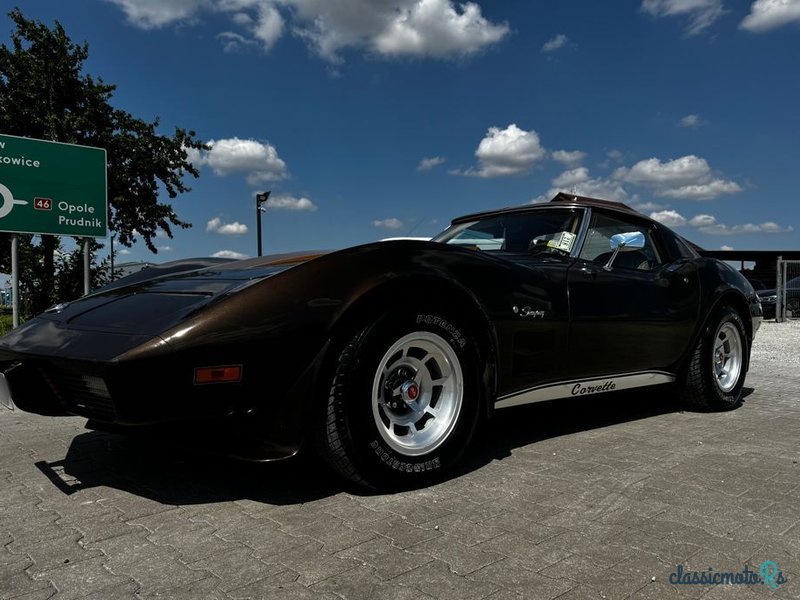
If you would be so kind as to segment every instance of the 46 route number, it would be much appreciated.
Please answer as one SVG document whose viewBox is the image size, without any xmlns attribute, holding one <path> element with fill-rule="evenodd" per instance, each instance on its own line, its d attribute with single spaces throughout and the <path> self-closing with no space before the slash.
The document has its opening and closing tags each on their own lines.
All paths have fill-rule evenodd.
<svg viewBox="0 0 800 600">
<path fill-rule="evenodd" d="M 38 197 L 34 199 L 34 208 L 37 210 L 45 210 L 49 211 L 52 210 L 52 200 L 48 198 L 38 198 Z"/>
</svg>

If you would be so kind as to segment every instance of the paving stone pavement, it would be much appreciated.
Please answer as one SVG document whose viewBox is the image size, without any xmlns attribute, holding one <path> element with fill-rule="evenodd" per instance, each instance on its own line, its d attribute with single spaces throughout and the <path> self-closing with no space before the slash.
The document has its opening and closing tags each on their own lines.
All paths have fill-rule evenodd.
<svg viewBox="0 0 800 600">
<path fill-rule="evenodd" d="M 630 599 L 800 597 L 800 372 L 786 367 L 779 354 L 800 351 L 800 326 L 786 347 L 751 365 L 743 407 L 727 413 L 703 414 L 681 411 L 665 391 L 645 390 L 508 409 L 491 422 L 457 474 L 436 486 L 392 495 L 371 495 L 348 489 L 312 460 L 297 460 L 275 465 L 252 465 L 199 455 L 139 439 L 87 431 L 81 418 L 53 419 L 0 409 L 0 599 L 98 598 L 323 599 Z M 763 561 L 774 561 L 788 581 L 774 590 L 767 586 L 670 585 L 669 577 L 680 564 L 685 571 L 758 571 Z M 771 344 L 770 331 L 783 326 L 766 322 L 756 343 Z"/>
</svg>

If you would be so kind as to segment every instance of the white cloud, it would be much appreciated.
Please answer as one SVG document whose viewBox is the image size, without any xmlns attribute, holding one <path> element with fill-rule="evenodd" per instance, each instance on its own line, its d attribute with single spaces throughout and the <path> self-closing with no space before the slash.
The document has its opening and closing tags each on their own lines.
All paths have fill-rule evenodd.
<svg viewBox="0 0 800 600">
<path fill-rule="evenodd" d="M 118 254 L 123 255 L 130 255 L 132 251 L 126 248 L 122 248 L 122 249 L 118 251 Z"/>
<path fill-rule="evenodd" d="M 384 20 L 388 16 L 388 22 L 378 34 L 372 36 L 371 45 L 379 54 L 445 57 L 471 54 L 502 39 L 510 31 L 507 24 L 493 24 L 483 17 L 480 6 L 472 1 L 457 5 L 451 0 L 417 0 L 396 2 L 379 2 L 357 3 L 363 7 L 372 6 L 374 11 L 382 11 Z M 324 5 L 329 10 L 328 6 L 342 3 L 329 0 L 300 0 L 300 2 Z"/>
<path fill-rule="evenodd" d="M 434 156 L 436 157 L 423 158 L 420 162 L 417 168 L 417 171 L 428 171 L 446 162 L 445 158 L 438 156 Z"/>
<path fill-rule="evenodd" d="M 708 226 L 700 227 L 699 231 L 707 234 L 714 235 L 746 234 L 767 233 L 787 233 L 793 231 L 793 226 L 783 227 L 774 222 L 766 222 L 759 224 L 754 224 L 750 223 L 739 225 L 730 226 L 720 223 Z"/>
<path fill-rule="evenodd" d="M 650 214 L 650 218 L 669 227 L 679 227 L 685 225 L 687 222 L 686 218 L 676 211 L 672 210 L 663 210 L 659 212 L 653 212 Z"/>
<path fill-rule="evenodd" d="M 225 52 L 234 52 L 242 49 L 248 46 L 256 46 L 259 44 L 254 40 L 246 37 L 238 33 L 229 31 L 225 31 L 217 34 L 217 39 L 221 41 Z"/>
<path fill-rule="evenodd" d="M 492 23 L 482 15 L 481 7 L 475 2 L 458 2 L 451 0 L 382 0 L 378 1 L 356 0 L 108 0 L 119 6 L 133 25 L 148 29 L 196 19 L 202 12 L 220 12 L 230 15 L 232 22 L 240 27 L 249 37 L 236 38 L 229 35 L 220 38 L 228 51 L 247 45 L 247 40 L 257 41 L 265 50 L 269 50 L 287 29 L 286 21 L 291 20 L 293 32 L 308 43 L 318 55 L 331 62 L 341 62 L 341 51 L 352 48 L 362 49 L 384 56 L 408 56 L 445 58 L 469 55 L 503 39 L 511 31 L 507 23 Z"/>
<path fill-rule="evenodd" d="M 270 196 L 265 205 L 267 209 L 298 211 L 307 211 L 311 212 L 316 211 L 318 207 L 309 199 L 305 197 L 296 197 L 288 195 L 279 195 L 277 196 Z"/>
<path fill-rule="evenodd" d="M 648 213 L 665 209 L 664 205 L 647 201 L 649 202 L 635 203 L 631 203 L 630 205 L 633 209 L 638 211 L 642 213 Z"/>
<path fill-rule="evenodd" d="M 714 216 L 706 214 L 700 214 L 690 218 L 689 225 L 693 227 L 706 227 L 714 225 L 716 223 L 716 219 Z"/>
<path fill-rule="evenodd" d="M 678 199 L 695 200 L 708 200 L 716 198 L 721 195 L 726 194 L 738 193 L 743 189 L 735 182 L 719 179 L 715 179 L 707 183 L 688 185 L 670 189 L 665 189 L 660 192 L 660 196 Z"/>
<path fill-rule="evenodd" d="M 208 165 L 217 176 L 226 176 L 234 174 L 245 174 L 247 181 L 250 185 L 257 185 L 263 182 L 285 179 L 288 175 L 286 163 L 279 157 L 276 149 L 268 143 L 264 143 L 251 139 L 241 139 L 236 137 L 226 139 L 212 140 L 206 143 L 212 148 L 207 151 L 188 150 L 189 160 L 196 166 Z"/>
<path fill-rule="evenodd" d="M 774 222 L 770 221 L 757 224 L 750 223 L 739 225 L 730 226 L 718 222 L 715 216 L 707 214 L 699 214 L 688 221 L 689 226 L 696 227 L 699 231 L 711 235 L 753 234 L 760 233 L 785 233 L 793 231 L 793 226 L 783 227 Z"/>
<path fill-rule="evenodd" d="M 462 172 L 452 170 L 452 173 L 489 178 L 492 177 L 522 175 L 530 171 L 534 164 L 546 155 L 546 150 L 542 147 L 538 134 L 534 131 L 524 131 L 515 124 L 511 124 L 503 130 L 497 127 L 490 127 L 486 135 L 481 141 L 475 153 L 479 161 L 479 166 Z"/>
<path fill-rule="evenodd" d="M 541 50 L 544 53 L 551 53 L 565 46 L 568 41 L 568 37 L 564 34 L 559 34 L 545 42 Z"/>
<path fill-rule="evenodd" d="M 173 251 L 173 247 L 168 245 L 163 245 L 165 246 L 159 246 L 158 245 L 157 250 L 164 252 L 169 252 Z"/>
<path fill-rule="evenodd" d="M 585 152 L 577 150 L 573 151 L 558 150 L 551 153 L 551 157 L 558 162 L 559 162 L 568 167 L 573 167 L 579 164 L 586 156 Z"/>
<path fill-rule="evenodd" d="M 760 33 L 772 30 L 793 22 L 800 22 L 800 0 L 756 0 L 751 6 L 749 13 L 740 24 L 740 28 L 756 33 Z"/>
<path fill-rule="evenodd" d="M 689 128 L 695 128 L 701 125 L 702 123 L 700 116 L 696 114 L 690 114 L 681 118 L 680 122 L 682 126 Z"/>
<path fill-rule="evenodd" d="M 565 171 L 552 180 L 553 186 L 560 188 L 568 188 L 577 184 L 586 182 L 590 179 L 588 169 L 584 167 L 577 168 Z"/>
<path fill-rule="evenodd" d="M 736 183 L 716 177 L 705 159 L 692 155 L 688 155 L 664 162 L 659 159 L 653 158 L 640 161 L 629 168 L 621 167 L 615 171 L 614 177 L 626 182 L 651 188 L 656 195 L 678 199 L 701 200 L 709 200 L 724 194 L 736 193 L 743 189 Z"/>
<path fill-rule="evenodd" d="M 710 26 L 726 12 L 723 5 L 723 0 L 643 0 L 641 7 L 643 11 L 655 17 L 687 17 L 689 22 L 686 30 L 688 35 L 694 35 L 700 33 Z"/>
<path fill-rule="evenodd" d="M 602 178 L 592 178 L 585 166 L 565 171 L 552 180 L 553 187 L 544 194 L 531 201 L 535 203 L 548 201 L 561 191 L 582 196 L 621 202 L 627 202 L 631 197 L 619 181 Z M 636 200 L 637 196 L 631 198 Z"/>
<path fill-rule="evenodd" d="M 219 258 L 227 258 L 239 260 L 249 258 L 249 256 L 245 254 L 227 249 L 218 251 L 212 254 L 212 257 Z"/>
<path fill-rule="evenodd" d="M 247 233 L 248 229 L 247 225 L 236 222 L 224 224 L 220 217 L 215 217 L 207 222 L 206 232 L 210 232 L 225 235 L 242 235 Z"/>
<path fill-rule="evenodd" d="M 124 11 L 129 22 L 134 25 L 144 29 L 159 28 L 172 23 L 188 20 L 193 17 L 201 10 L 209 6 L 209 2 L 201 0 L 108 0 L 118 6 Z"/>
<path fill-rule="evenodd" d="M 386 219 L 375 220 L 371 221 L 373 226 L 387 229 L 392 230 L 397 230 L 403 228 L 404 224 L 400 219 L 394 218 L 384 218 Z"/>
<path fill-rule="evenodd" d="M 720 249 L 726 251 L 730 251 L 735 249 L 731 246 L 727 245 L 722 245 Z"/>
</svg>

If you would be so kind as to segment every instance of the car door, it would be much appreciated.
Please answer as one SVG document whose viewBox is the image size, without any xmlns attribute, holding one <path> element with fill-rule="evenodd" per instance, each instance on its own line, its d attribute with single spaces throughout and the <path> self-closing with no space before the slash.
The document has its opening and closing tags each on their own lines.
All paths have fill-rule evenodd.
<svg viewBox="0 0 800 600">
<path fill-rule="evenodd" d="M 571 378 L 577 379 L 643 372 L 671 372 L 686 349 L 695 324 L 699 299 L 699 278 L 695 264 L 689 259 L 670 256 L 667 248 L 659 240 L 657 228 L 648 220 L 594 209 L 585 240 L 577 259 L 568 272 L 569 309 L 570 313 L 568 371 Z M 638 250 L 618 252 L 610 268 L 605 268 L 612 255 L 610 240 L 614 234 L 641 232 L 645 240 L 644 247 Z"/>
</svg>

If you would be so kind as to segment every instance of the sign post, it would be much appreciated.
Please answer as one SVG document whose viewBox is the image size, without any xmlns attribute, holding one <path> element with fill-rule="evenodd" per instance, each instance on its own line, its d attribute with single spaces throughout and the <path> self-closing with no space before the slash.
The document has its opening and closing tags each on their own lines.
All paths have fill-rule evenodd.
<svg viewBox="0 0 800 600">
<path fill-rule="evenodd" d="M 102 149 L 0 134 L 0 232 L 62 235 L 86 238 L 107 236 L 107 216 L 106 151 Z M 12 237 L 12 274 L 14 325 L 18 324 L 19 295 L 18 290 L 17 235 Z M 84 240 L 84 291 L 88 291 L 88 240 Z"/>
</svg>

